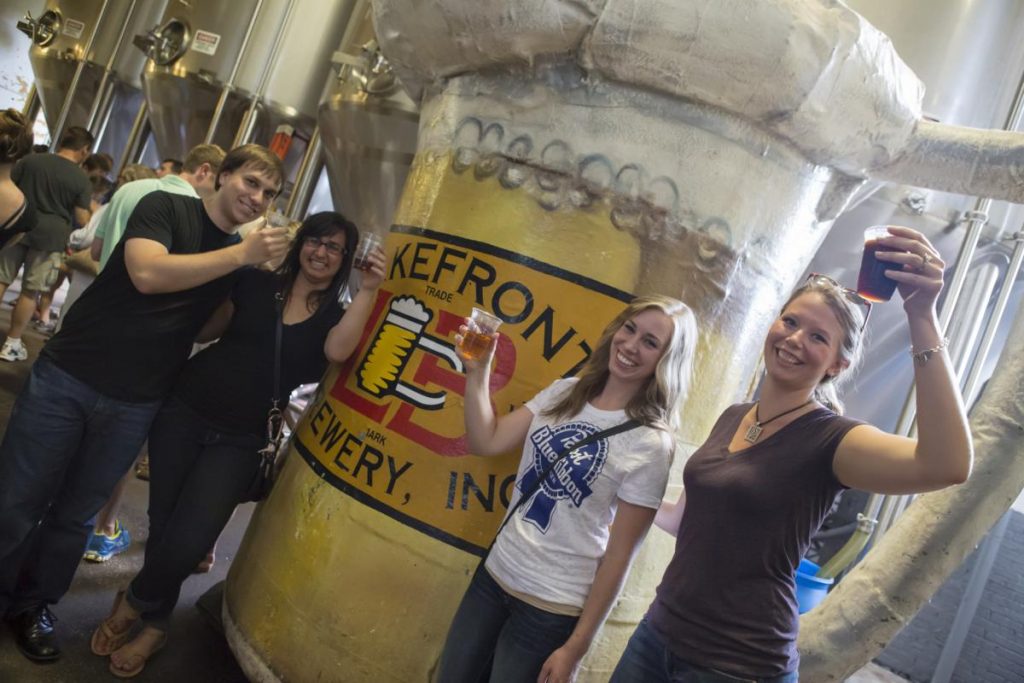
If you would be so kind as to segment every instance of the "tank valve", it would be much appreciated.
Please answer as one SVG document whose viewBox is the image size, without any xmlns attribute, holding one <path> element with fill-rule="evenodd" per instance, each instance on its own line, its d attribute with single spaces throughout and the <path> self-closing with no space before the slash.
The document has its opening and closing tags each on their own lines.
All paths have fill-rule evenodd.
<svg viewBox="0 0 1024 683">
<path fill-rule="evenodd" d="M 34 43 L 41 47 L 47 46 L 55 39 L 58 34 L 61 22 L 61 16 L 58 10 L 48 10 L 37 20 L 32 17 L 31 12 L 27 11 L 25 17 L 17 23 L 16 27 L 32 39 Z"/>
</svg>

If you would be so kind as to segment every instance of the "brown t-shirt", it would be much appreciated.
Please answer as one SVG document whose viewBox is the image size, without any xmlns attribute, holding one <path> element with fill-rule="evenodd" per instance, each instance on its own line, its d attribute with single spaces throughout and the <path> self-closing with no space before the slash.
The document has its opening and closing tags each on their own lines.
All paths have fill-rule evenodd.
<svg viewBox="0 0 1024 683">
<path fill-rule="evenodd" d="M 842 487 L 831 469 L 835 451 L 846 432 L 861 423 L 824 409 L 813 410 L 745 450 L 729 454 L 728 445 L 751 403 L 732 406 L 721 415 L 707 441 L 691 456 L 684 469 L 685 507 L 674 552 L 647 618 L 675 656 L 694 665 L 746 677 L 771 677 L 797 670 L 799 660 L 796 647 L 798 616 L 794 582 L 795 569 Z"/>
</svg>

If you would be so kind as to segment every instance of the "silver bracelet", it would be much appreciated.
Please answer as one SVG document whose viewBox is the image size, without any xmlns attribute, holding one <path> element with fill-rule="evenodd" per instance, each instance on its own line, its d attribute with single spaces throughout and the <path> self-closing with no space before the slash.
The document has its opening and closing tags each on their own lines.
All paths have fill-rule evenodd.
<svg viewBox="0 0 1024 683">
<path fill-rule="evenodd" d="M 949 341 L 948 337 L 945 337 L 934 347 L 915 352 L 912 347 L 910 350 L 910 354 L 917 364 L 922 366 L 926 364 L 934 354 L 940 352 L 947 347 Z"/>
</svg>

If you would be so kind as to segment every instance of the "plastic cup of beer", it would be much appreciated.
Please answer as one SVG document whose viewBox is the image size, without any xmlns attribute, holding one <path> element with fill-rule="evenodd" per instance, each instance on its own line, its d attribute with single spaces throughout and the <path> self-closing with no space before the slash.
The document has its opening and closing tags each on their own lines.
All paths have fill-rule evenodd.
<svg viewBox="0 0 1024 683">
<path fill-rule="evenodd" d="M 285 228 L 289 227 L 291 221 L 289 217 L 282 212 L 275 209 L 272 209 L 266 213 L 266 227 L 277 228 Z"/>
<path fill-rule="evenodd" d="M 370 271 L 372 264 L 368 257 L 373 250 L 382 246 L 382 240 L 377 234 L 370 232 L 366 232 L 361 237 L 353 261 L 353 267 L 361 271 Z"/>
<path fill-rule="evenodd" d="M 877 260 L 876 253 L 879 249 L 892 251 L 892 247 L 884 247 L 879 243 L 880 239 L 891 236 L 886 226 L 871 226 L 864 231 L 864 248 L 857 286 L 857 293 L 872 302 L 884 302 L 890 300 L 897 286 L 897 282 L 885 275 L 885 270 L 899 268 L 898 264 Z"/>
<path fill-rule="evenodd" d="M 468 359 L 479 359 L 487 353 L 497 333 L 501 320 L 487 311 L 474 307 L 468 322 L 466 331 L 458 348 L 461 354 Z"/>
</svg>

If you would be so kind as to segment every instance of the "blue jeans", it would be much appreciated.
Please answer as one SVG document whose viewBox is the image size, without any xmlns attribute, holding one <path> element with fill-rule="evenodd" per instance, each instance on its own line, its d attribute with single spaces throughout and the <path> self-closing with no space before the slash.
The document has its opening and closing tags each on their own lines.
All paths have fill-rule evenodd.
<svg viewBox="0 0 1024 683">
<path fill-rule="evenodd" d="M 245 500 L 257 473 L 259 457 L 258 451 L 264 442 L 259 436 L 230 434 L 220 431 L 177 398 L 171 396 L 160 410 L 151 427 L 148 446 L 150 468 L 149 537 L 146 544 L 144 565 L 128 587 L 127 601 L 141 613 L 144 621 L 164 630 L 177 602 L 182 584 L 212 548 L 238 503 Z"/>
<path fill-rule="evenodd" d="M 451 624 L 441 658 L 437 683 L 535 683 L 543 665 L 552 652 L 565 643 L 575 627 L 578 617 L 554 614 L 529 605 L 505 592 L 493 579 L 481 563 L 473 577 Z"/>
<path fill-rule="evenodd" d="M 692 665 L 678 658 L 670 652 L 660 637 L 645 619 L 641 621 L 628 643 L 626 648 L 611 677 L 610 683 L 797 683 L 799 675 L 795 672 L 773 677 L 761 678 L 754 678 L 731 675 L 725 672 L 705 669 Z"/>
<path fill-rule="evenodd" d="M 38 605 L 55 603 L 67 592 L 92 529 L 92 519 L 108 499 L 111 491 L 133 462 L 141 448 L 160 402 L 133 403 L 107 398 L 45 359 L 38 359 L 33 367 L 27 383 L 14 406 L 0 450 L 0 612 L 15 614 Z"/>
</svg>

